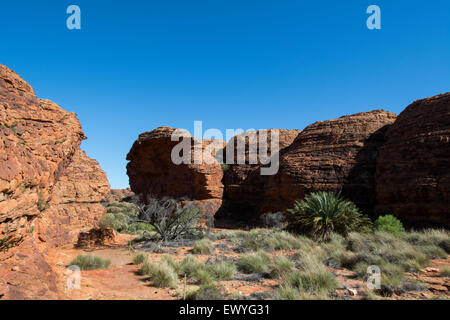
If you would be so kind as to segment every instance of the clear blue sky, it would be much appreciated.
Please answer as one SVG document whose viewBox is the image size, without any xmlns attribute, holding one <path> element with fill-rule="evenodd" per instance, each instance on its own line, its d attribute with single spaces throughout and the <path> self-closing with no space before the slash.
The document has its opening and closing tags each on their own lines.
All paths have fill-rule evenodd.
<svg viewBox="0 0 450 320">
<path fill-rule="evenodd" d="M 82 146 L 90 156 L 98 160 L 108 175 L 112 188 L 128 187 L 125 156 L 139 133 L 165 125 L 193 130 L 193 120 L 202 120 L 205 128 L 297 128 L 302 129 L 313 122 L 380 108 L 399 113 L 413 100 L 450 91 L 450 0 L 415 1 L 397 0 L 295 1 L 195 0 L 101 1 L 3 1 L 0 5 L 0 62 L 13 69 L 32 85 L 39 97 L 51 99 L 66 109 L 77 113 L 88 139 Z M 81 6 L 82 30 L 72 32 L 66 28 L 66 9 L 71 3 Z M 368 30 L 366 26 L 366 8 L 372 4 L 380 5 L 382 14 L 382 30 Z"/>
</svg>

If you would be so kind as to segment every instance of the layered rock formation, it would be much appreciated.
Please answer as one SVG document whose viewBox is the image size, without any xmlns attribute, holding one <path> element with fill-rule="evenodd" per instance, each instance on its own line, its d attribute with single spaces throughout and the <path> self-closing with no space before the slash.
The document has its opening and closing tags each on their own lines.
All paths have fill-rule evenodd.
<svg viewBox="0 0 450 320">
<path fill-rule="evenodd" d="M 214 214 L 221 205 L 223 192 L 222 177 L 222 169 L 219 163 L 214 158 L 215 150 L 223 148 L 223 141 L 199 140 L 192 137 L 188 132 L 177 130 L 181 139 L 173 142 L 171 138 L 176 129 L 168 127 L 159 127 L 152 131 L 141 134 L 135 142 L 127 156 L 128 163 L 127 168 L 131 189 L 134 193 L 145 197 L 147 196 L 181 198 L 186 198 L 193 201 L 201 208 L 204 213 L 209 215 Z M 182 150 L 177 150 L 177 156 L 187 157 L 185 163 L 176 164 L 172 159 L 172 151 L 184 138 L 187 144 L 184 154 Z M 199 152 L 194 153 L 195 147 Z"/>
<path fill-rule="evenodd" d="M 443 226 L 450 227 L 450 93 L 444 94 L 416 101 L 405 109 L 386 133 L 386 142 L 381 148 L 377 163 L 376 176 L 378 205 L 376 210 L 380 214 L 390 213 L 397 216 L 407 223 L 416 226 Z"/>
<path fill-rule="evenodd" d="M 355 202 L 357 206 L 366 213 L 371 214 L 376 201 L 375 192 L 375 169 L 378 150 L 384 141 L 384 134 L 387 128 L 395 121 L 396 114 L 381 110 L 365 112 L 326 121 L 319 121 L 307 127 L 300 133 L 292 144 L 281 152 L 279 173 L 261 181 L 261 177 L 252 176 L 250 183 L 263 183 L 261 189 L 264 193 L 257 209 L 260 213 L 272 211 L 281 211 L 291 207 L 295 200 L 304 198 L 306 194 L 316 191 L 332 191 L 341 192 L 346 197 Z"/>
<path fill-rule="evenodd" d="M 0 252 L 0 291 L 9 298 L 53 297 L 57 296 L 54 276 L 45 260 L 45 250 L 51 246 L 75 242 L 80 231 L 93 227 L 103 214 L 105 209 L 97 203 L 109 192 L 109 186 L 106 176 L 96 161 L 89 158 L 80 149 L 80 143 L 85 137 L 75 114 L 64 110 L 51 101 L 38 99 L 30 85 L 5 66 L 0 65 Z M 11 274 L 11 265 L 17 265 L 23 271 L 15 274 Z"/>
<path fill-rule="evenodd" d="M 272 132 L 276 130 L 278 137 L 278 150 L 282 150 L 291 145 L 301 130 L 274 129 L 265 129 L 253 132 L 248 132 L 235 136 L 229 141 L 224 149 L 224 162 L 229 163 L 226 167 L 223 178 L 224 190 L 224 203 L 217 218 L 229 218 L 243 220 L 248 220 L 253 213 L 255 205 L 260 201 L 263 191 L 262 186 L 254 179 L 250 182 L 248 178 L 250 174 L 257 176 L 261 174 L 260 170 L 261 160 L 265 163 L 265 159 L 260 159 L 260 152 L 270 158 L 273 154 L 271 149 L 272 143 Z M 243 151 L 240 162 L 238 154 L 239 149 Z M 267 145 L 260 150 L 260 146 L 264 141 Z M 227 158 L 227 153 L 231 154 Z"/>
</svg>

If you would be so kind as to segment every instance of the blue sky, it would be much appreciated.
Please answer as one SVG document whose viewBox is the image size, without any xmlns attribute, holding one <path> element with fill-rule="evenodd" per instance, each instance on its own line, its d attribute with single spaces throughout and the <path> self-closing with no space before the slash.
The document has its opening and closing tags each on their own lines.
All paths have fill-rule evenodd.
<svg viewBox="0 0 450 320">
<path fill-rule="evenodd" d="M 13 69 L 32 85 L 39 97 L 51 99 L 67 110 L 77 113 L 88 139 L 82 145 L 89 155 L 99 161 L 114 188 L 128 187 L 125 156 L 139 133 L 165 125 L 193 130 L 193 120 L 202 120 L 204 128 L 244 128 L 275 128 L 302 129 L 313 122 L 380 108 L 398 113 L 414 100 L 449 91 L 450 79 L 450 0 L 417 1 L 413 0 L 295 1 L 196 0 L 100 1 L 53 1 L 3 1 L 0 5 L 0 29 L 2 34 L 0 62 Z M 373 3 L 381 7 L 382 30 L 369 30 L 366 26 L 366 8 Z M 75 3 L 81 8 L 82 30 L 66 29 L 66 7 Z"/>
</svg>

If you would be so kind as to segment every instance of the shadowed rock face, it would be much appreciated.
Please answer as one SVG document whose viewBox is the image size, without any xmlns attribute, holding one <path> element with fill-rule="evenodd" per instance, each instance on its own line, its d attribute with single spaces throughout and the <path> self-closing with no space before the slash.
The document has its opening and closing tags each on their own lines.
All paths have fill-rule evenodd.
<svg viewBox="0 0 450 320">
<path fill-rule="evenodd" d="M 277 130 L 279 138 L 279 150 L 282 150 L 292 144 L 300 132 L 300 130 L 274 129 L 266 129 L 249 133 L 245 133 L 235 136 L 229 141 L 224 149 L 224 158 L 225 162 L 232 162 L 224 173 L 222 181 L 224 185 L 224 201 L 218 218 L 238 220 L 239 221 L 246 222 L 241 220 L 252 219 L 248 215 L 254 212 L 255 207 L 261 199 L 263 193 L 262 178 L 252 179 L 248 179 L 249 175 L 260 176 L 260 166 L 261 164 L 259 156 L 260 150 L 258 141 L 263 140 L 267 142 L 267 156 L 272 156 L 271 144 L 272 130 Z M 238 157 L 237 150 L 240 143 L 244 148 L 244 157 L 245 163 L 238 164 Z M 232 147 L 233 155 L 232 161 L 227 161 L 227 150 Z M 256 159 L 256 164 L 250 164 L 250 159 Z"/>
<path fill-rule="evenodd" d="M 172 150 L 180 141 L 171 141 L 171 135 L 176 129 L 168 127 L 159 127 L 152 131 L 143 133 L 133 145 L 127 156 L 128 163 L 127 168 L 131 190 L 138 195 L 161 197 L 184 198 L 195 201 L 203 210 L 204 214 L 214 214 L 220 206 L 222 200 L 223 186 L 221 181 L 222 177 L 222 170 L 220 164 L 212 157 L 212 163 L 208 164 L 201 157 L 197 159 L 198 164 L 175 164 L 171 158 Z M 193 138 L 188 132 L 183 133 L 190 143 L 191 149 L 191 157 L 194 161 L 194 145 L 198 146 L 204 153 L 209 152 L 214 156 L 213 150 L 207 151 L 212 142 L 218 150 L 223 148 L 223 141 L 199 140 Z"/>
<path fill-rule="evenodd" d="M 395 121 L 396 114 L 381 110 L 376 110 L 371 112 L 365 112 L 326 121 L 317 122 L 307 127 L 300 133 L 292 144 L 281 152 L 279 174 L 272 176 L 268 176 L 263 186 L 264 194 L 262 201 L 258 207 L 258 212 L 279 211 L 292 207 L 295 200 L 304 198 L 307 193 L 318 191 L 341 191 L 343 195 L 353 201 L 365 212 L 370 214 L 375 204 L 375 167 L 379 147 L 384 141 L 384 135 L 386 128 Z M 254 180 L 262 179 L 253 176 Z"/>
<path fill-rule="evenodd" d="M 378 204 L 377 212 L 381 214 L 389 213 L 397 216 L 407 223 L 417 226 L 443 226 L 450 227 L 450 107 L 450 93 L 444 94 L 416 101 L 405 109 L 386 133 L 386 142 L 381 148 L 377 163 L 376 175 Z"/>
<path fill-rule="evenodd" d="M 3 252 L 0 252 L 0 290 L 9 298 L 48 298 L 57 296 L 55 280 L 42 252 L 52 246 L 61 245 L 75 241 L 80 231 L 93 227 L 106 210 L 98 203 L 109 191 L 108 180 L 96 161 L 86 156 L 80 149 L 80 143 L 85 137 L 75 114 L 64 110 L 49 100 L 38 99 L 30 85 L 7 67 L 0 65 L 0 236 Z M 11 273 L 11 265 L 21 264 L 21 273 Z M 21 284 L 16 286 L 5 285 L 8 279 Z"/>
<path fill-rule="evenodd" d="M 284 211 L 292 207 L 295 200 L 302 200 L 307 193 L 318 191 L 337 191 L 356 203 L 365 213 L 372 214 L 376 203 L 375 188 L 375 170 L 379 147 L 383 144 L 385 130 L 395 121 L 396 115 L 390 112 L 379 110 L 370 112 L 360 113 L 331 120 L 317 122 L 309 126 L 297 135 L 294 141 L 280 150 L 280 167 L 277 175 L 265 176 L 260 175 L 259 166 L 253 167 L 245 165 L 241 168 L 236 165 L 224 180 L 225 188 L 224 205 L 218 217 L 231 218 L 236 222 L 240 222 L 252 224 L 260 222 L 259 215 L 266 212 Z"/>
</svg>

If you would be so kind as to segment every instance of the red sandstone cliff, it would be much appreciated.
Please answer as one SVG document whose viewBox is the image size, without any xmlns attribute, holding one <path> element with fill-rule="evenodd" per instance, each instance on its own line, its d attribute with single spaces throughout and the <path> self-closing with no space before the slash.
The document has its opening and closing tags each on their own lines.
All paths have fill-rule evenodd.
<svg viewBox="0 0 450 320">
<path fill-rule="evenodd" d="M 99 203 L 109 192 L 109 184 L 105 174 L 96 161 L 88 157 L 80 149 L 80 143 L 85 137 L 75 114 L 64 110 L 53 102 L 37 98 L 31 86 L 6 66 L 0 65 L 0 294 L 9 298 L 56 298 L 59 294 L 56 289 L 56 278 L 45 258 L 45 252 L 50 247 L 74 242 L 79 232 L 93 227 L 105 212 Z"/>
</svg>

